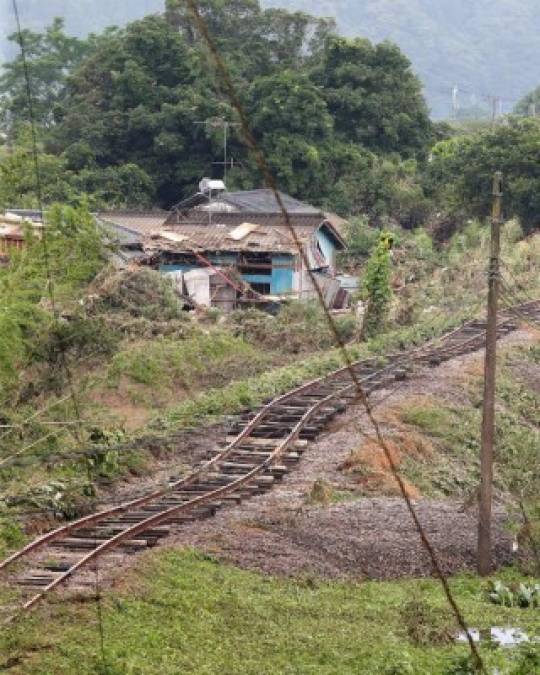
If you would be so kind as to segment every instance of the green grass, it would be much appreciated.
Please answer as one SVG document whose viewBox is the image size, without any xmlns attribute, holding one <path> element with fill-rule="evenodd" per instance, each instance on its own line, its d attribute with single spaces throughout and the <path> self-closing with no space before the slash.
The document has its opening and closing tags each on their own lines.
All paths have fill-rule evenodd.
<svg viewBox="0 0 540 675">
<path fill-rule="evenodd" d="M 214 380 L 219 381 L 231 376 L 243 365 L 248 371 L 265 364 L 264 355 L 242 340 L 222 331 L 213 330 L 211 334 L 202 334 L 182 340 L 161 337 L 135 345 L 131 345 L 114 356 L 109 369 L 109 383 L 114 386 L 123 374 L 135 382 L 153 387 L 163 387 L 204 385 L 204 379 L 212 376 Z"/>
<path fill-rule="evenodd" d="M 470 405 L 454 405 L 435 399 L 425 405 L 408 405 L 399 413 L 403 421 L 413 426 L 432 439 L 438 451 L 437 461 L 419 462 L 411 459 L 406 462 L 405 473 L 425 494 L 440 495 L 455 495 L 471 489 L 477 485 L 479 473 L 482 377 L 471 377 L 466 388 L 471 401 Z M 540 492 L 540 430 L 539 426 L 540 394 L 531 389 L 529 384 L 523 382 L 522 372 L 535 364 L 537 357 L 537 349 L 518 347 L 504 350 L 500 355 L 497 383 L 496 450 L 495 463 L 495 484 L 501 490 L 507 490 L 514 495 L 526 500 L 535 499 Z"/>
<path fill-rule="evenodd" d="M 174 675 L 181 673 L 240 675 L 282 674 L 386 674 L 442 675 L 451 672 L 452 663 L 468 653 L 466 648 L 440 638 L 454 633 L 455 627 L 439 585 L 435 580 L 353 583 L 279 580 L 225 566 L 194 552 L 167 551 L 150 553 L 139 565 L 138 571 L 129 575 L 124 591 L 107 592 L 102 602 L 106 666 L 101 661 L 95 603 L 53 604 L 39 608 L 34 614 L 2 634 L 3 659 L 21 660 L 9 672 L 20 674 L 109 674 Z M 451 580 L 452 589 L 471 627 L 517 626 L 532 636 L 540 634 L 540 614 L 534 610 L 499 607 L 486 601 L 486 583 L 464 575 Z M 511 664 L 516 652 L 482 649 L 482 655 L 491 668 Z M 413 601 L 429 626 L 418 626 L 408 603 Z M 518 576 L 510 569 L 501 576 L 506 582 Z"/>
</svg>

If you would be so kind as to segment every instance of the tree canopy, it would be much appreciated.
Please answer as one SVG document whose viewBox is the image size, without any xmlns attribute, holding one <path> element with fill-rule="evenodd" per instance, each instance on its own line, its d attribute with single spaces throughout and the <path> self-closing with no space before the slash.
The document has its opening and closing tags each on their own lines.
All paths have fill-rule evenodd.
<svg viewBox="0 0 540 675">
<path fill-rule="evenodd" d="M 208 59 L 207 51 L 181 2 L 168 0 L 164 16 L 152 15 L 121 28 L 109 29 L 84 41 L 66 36 L 61 22 L 55 22 L 43 35 L 32 34 L 30 41 L 37 46 L 28 51 L 34 97 L 39 98 L 39 135 L 44 153 L 54 159 L 70 185 L 69 194 L 89 193 L 92 205 L 170 205 L 191 192 L 202 175 L 222 172 L 214 163 L 222 159 L 223 130 L 203 122 L 218 117 L 234 122 L 235 116 Z M 299 12 L 262 8 L 257 0 L 205 0 L 200 5 L 216 42 L 231 71 L 254 131 L 284 191 L 340 211 L 369 211 L 374 205 L 370 189 L 350 189 L 357 181 L 372 182 L 367 174 L 379 156 L 424 159 L 433 133 L 419 84 L 403 54 L 392 44 L 373 45 L 368 41 L 337 38 L 332 22 Z M 0 85 L 10 134 L 15 138 L 26 121 L 23 75 L 18 56 L 8 67 Z M 233 126 L 229 147 L 237 166 L 229 175 L 230 187 L 258 187 L 263 180 Z"/>
<path fill-rule="evenodd" d="M 460 136 L 438 143 L 433 150 L 433 158 L 427 173 L 427 184 L 429 192 L 438 199 L 471 215 L 484 216 L 490 213 L 492 177 L 495 171 L 502 170 L 504 177 L 504 202 L 506 215 L 519 217 L 525 231 L 531 231 L 540 226 L 540 119 L 513 119 L 502 125 L 467 136 Z"/>
</svg>

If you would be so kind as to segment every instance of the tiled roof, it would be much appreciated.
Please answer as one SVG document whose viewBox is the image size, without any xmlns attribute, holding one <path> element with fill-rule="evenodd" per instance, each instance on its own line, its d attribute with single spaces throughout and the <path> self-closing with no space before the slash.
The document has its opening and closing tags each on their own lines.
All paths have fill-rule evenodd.
<svg viewBox="0 0 540 675">
<path fill-rule="evenodd" d="M 160 249 L 181 252 L 193 249 L 211 251 L 227 251 L 296 252 L 296 246 L 291 233 L 281 214 L 272 214 L 257 212 L 237 212 L 213 213 L 210 220 L 208 213 L 192 211 L 186 216 L 179 215 L 175 224 L 169 220 L 161 230 L 162 236 L 157 233 L 145 238 L 144 245 L 147 250 Z M 313 214 L 291 214 L 290 221 L 299 239 L 304 243 L 310 240 L 319 227 L 324 226 L 333 236 L 339 247 L 345 247 L 339 234 L 325 218 L 321 212 Z"/>
<path fill-rule="evenodd" d="M 286 223 L 281 213 L 271 213 L 255 211 L 229 212 L 212 213 L 195 211 L 191 211 L 186 215 L 179 214 L 176 219 L 168 219 L 166 227 L 182 225 L 195 225 L 199 226 L 218 225 L 226 225 L 237 226 L 243 223 L 248 222 L 271 226 L 286 226 Z M 295 226 L 304 225 L 314 227 L 318 227 L 325 219 L 324 215 L 320 211 L 313 214 L 291 214 L 290 219 L 291 223 Z"/>
<path fill-rule="evenodd" d="M 108 225 L 140 235 L 148 235 L 161 229 L 169 213 L 161 210 L 152 210 L 150 211 L 107 211 L 96 213 L 98 219 Z"/>
<path fill-rule="evenodd" d="M 218 193 L 213 199 L 213 201 L 226 204 L 237 211 L 250 212 L 279 213 L 280 208 L 271 189 L 256 189 L 252 190 L 230 192 L 226 191 Z M 282 201 L 289 214 L 311 214 L 320 213 L 320 210 L 307 203 L 298 200 L 284 193 L 279 192 Z M 198 193 L 173 206 L 173 211 L 186 212 L 200 206 L 207 207 L 209 201 L 208 196 L 202 193 Z"/>
<path fill-rule="evenodd" d="M 280 208 L 272 191 L 268 189 L 257 189 L 255 190 L 232 192 L 226 192 L 219 195 L 219 199 L 225 201 L 243 211 L 255 211 L 269 213 L 280 213 Z M 320 210 L 306 203 L 300 201 L 284 193 L 280 192 L 280 196 L 287 211 L 292 214 L 319 214 Z"/>
<path fill-rule="evenodd" d="M 236 228 L 230 225 L 207 225 L 184 224 L 171 227 L 167 226 L 167 231 L 174 233 L 174 240 L 166 238 L 166 231 L 163 237 L 156 235 L 145 240 L 145 250 L 168 250 L 178 252 L 188 252 L 193 249 L 201 251 L 227 251 L 231 252 L 250 251 L 295 253 L 297 249 L 290 232 L 285 227 L 265 224 L 259 224 L 239 239 L 231 235 Z M 315 229 L 312 225 L 295 225 L 295 231 L 301 243 L 306 243 L 312 239 Z"/>
</svg>

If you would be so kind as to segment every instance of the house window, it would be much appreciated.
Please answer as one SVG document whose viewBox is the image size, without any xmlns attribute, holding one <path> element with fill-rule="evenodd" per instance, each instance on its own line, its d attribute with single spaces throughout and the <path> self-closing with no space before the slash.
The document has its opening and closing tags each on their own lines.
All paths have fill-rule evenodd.
<svg viewBox="0 0 540 675">
<path fill-rule="evenodd" d="M 264 254 L 244 254 L 240 260 L 238 266 L 239 272 L 244 275 L 251 275 L 270 274 L 272 267 L 272 259 L 270 255 Z"/>
<path fill-rule="evenodd" d="M 271 290 L 271 284 L 269 283 L 257 282 L 250 282 L 250 285 L 253 290 L 258 293 L 262 295 L 269 295 Z"/>
</svg>

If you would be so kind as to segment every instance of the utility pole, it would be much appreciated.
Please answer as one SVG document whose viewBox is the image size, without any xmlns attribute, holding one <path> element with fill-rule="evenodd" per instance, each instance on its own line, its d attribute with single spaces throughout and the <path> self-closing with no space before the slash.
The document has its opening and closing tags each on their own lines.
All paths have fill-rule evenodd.
<svg viewBox="0 0 540 675">
<path fill-rule="evenodd" d="M 453 86 L 452 93 L 452 117 L 453 119 L 457 119 L 459 107 L 459 98 L 458 100 L 459 93 L 459 89 L 457 84 Z"/>
<path fill-rule="evenodd" d="M 488 285 L 488 295 L 484 384 L 481 450 L 481 474 L 479 496 L 479 514 L 477 564 L 479 574 L 486 577 L 491 571 L 492 566 L 491 521 L 493 478 L 493 466 L 495 431 L 495 403 L 497 320 L 499 285 L 499 263 L 502 202 L 502 172 L 496 172 L 493 181 L 493 201 L 491 225 L 491 240 Z"/>
<path fill-rule="evenodd" d="M 494 95 L 490 95 L 485 97 L 490 107 L 491 115 L 491 125 L 494 126 L 496 122 L 498 116 L 502 115 L 502 97 Z"/>
</svg>

